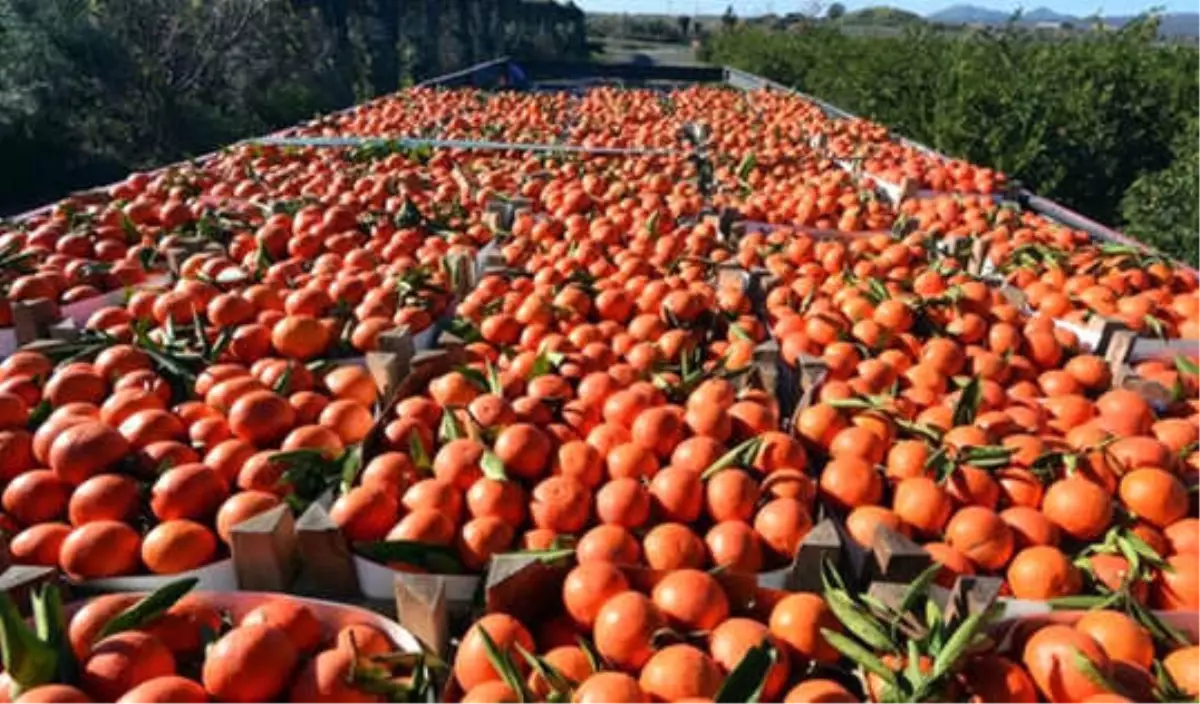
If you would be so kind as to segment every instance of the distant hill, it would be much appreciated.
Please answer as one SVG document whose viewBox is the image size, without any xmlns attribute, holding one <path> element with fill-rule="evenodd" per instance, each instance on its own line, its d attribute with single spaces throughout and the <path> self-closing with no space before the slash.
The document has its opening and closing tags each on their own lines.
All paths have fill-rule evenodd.
<svg viewBox="0 0 1200 704">
<path fill-rule="evenodd" d="M 883 6 L 877 6 L 849 12 L 842 16 L 840 20 L 843 24 L 855 24 L 893 26 L 898 26 L 921 23 L 925 21 L 921 16 L 915 13 L 893 7 Z"/>
<path fill-rule="evenodd" d="M 948 24 L 1001 24 L 1008 21 L 1011 15 L 1007 12 L 970 5 L 954 5 L 926 16 L 926 20 Z"/>
<path fill-rule="evenodd" d="M 1050 22 L 1058 23 L 1069 22 L 1073 23 L 1079 20 L 1072 16 L 1057 12 L 1045 7 L 1040 7 L 1032 11 L 1023 13 L 1022 18 L 1023 22 L 1037 23 Z"/>
<path fill-rule="evenodd" d="M 1007 23 L 1012 18 L 1012 13 L 968 4 L 957 4 L 925 16 L 927 21 L 951 25 L 961 24 L 996 25 Z M 1200 37 L 1200 13 L 1168 13 L 1161 15 L 1160 33 L 1165 37 Z M 1019 23 L 1023 25 L 1034 25 L 1047 23 L 1058 24 L 1068 23 L 1080 28 L 1091 23 L 1091 18 L 1073 16 L 1057 12 L 1045 7 L 1039 7 L 1023 13 Z M 1101 19 L 1108 26 L 1119 27 L 1136 18 L 1131 16 L 1106 16 Z"/>
</svg>

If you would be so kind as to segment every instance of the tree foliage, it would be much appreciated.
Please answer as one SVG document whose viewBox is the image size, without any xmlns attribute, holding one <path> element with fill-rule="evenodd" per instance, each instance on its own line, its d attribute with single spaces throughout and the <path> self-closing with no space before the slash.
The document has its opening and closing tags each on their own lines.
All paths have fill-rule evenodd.
<svg viewBox="0 0 1200 704">
<path fill-rule="evenodd" d="M 1194 117 L 1187 128 L 1179 134 L 1175 143 L 1174 160 L 1166 169 L 1139 177 L 1126 192 L 1121 202 L 1122 214 L 1130 234 L 1163 251 L 1170 252 L 1180 260 L 1194 264 L 1200 259 L 1200 198 L 1197 193 L 1197 185 L 1200 181 L 1200 160 L 1197 153 L 1197 135 L 1200 125 Z"/>
<path fill-rule="evenodd" d="M 759 29 L 735 28 L 712 37 L 704 48 L 707 60 L 734 66 L 791 85 L 874 120 L 945 153 L 1001 169 L 1036 191 L 1103 222 L 1120 222 L 1124 213 L 1134 231 L 1145 232 L 1163 225 L 1132 221 L 1149 213 L 1120 203 L 1135 181 L 1161 171 L 1179 159 L 1181 139 L 1190 152 L 1194 174 L 1197 147 L 1194 120 L 1197 113 L 1197 49 L 1193 46 L 1163 46 L 1156 40 L 1157 20 L 1145 17 L 1118 30 L 1088 32 L 1073 38 L 1050 41 L 1015 26 L 952 35 L 924 26 L 911 27 L 898 37 L 854 37 L 824 25 L 799 32 L 775 33 Z M 1197 237 L 1194 209 L 1198 185 L 1190 181 L 1191 223 L 1181 223 L 1172 232 L 1190 228 L 1192 245 Z M 1180 255 L 1184 250 L 1172 240 L 1167 250 Z M 1187 179 L 1179 178 L 1177 188 L 1188 189 Z"/>
<path fill-rule="evenodd" d="M 502 0 L 395 2 L 391 0 L 0 0 L 0 150 L 5 168 L 0 171 L 0 213 L 17 211 L 60 196 L 69 190 L 118 180 L 127 173 L 197 155 L 246 137 L 262 134 L 397 88 L 408 78 L 445 72 L 503 54 L 567 57 L 585 52 L 582 11 L 565 6 Z"/>
</svg>

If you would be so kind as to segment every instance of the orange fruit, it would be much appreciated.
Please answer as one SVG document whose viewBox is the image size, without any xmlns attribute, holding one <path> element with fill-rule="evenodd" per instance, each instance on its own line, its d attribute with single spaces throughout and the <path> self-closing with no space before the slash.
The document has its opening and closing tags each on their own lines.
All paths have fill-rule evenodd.
<svg viewBox="0 0 1200 704">
<path fill-rule="evenodd" d="M 316 615 L 310 608 L 294 600 L 285 598 L 274 598 L 248 612 L 241 620 L 239 627 L 265 625 L 279 629 L 286 635 L 298 653 L 312 653 L 323 640 L 323 627 Z"/>
<path fill-rule="evenodd" d="M 638 672 L 656 651 L 651 640 L 655 633 L 666 625 L 665 618 L 649 598 L 635 591 L 625 591 L 611 597 L 604 602 L 596 616 L 593 629 L 594 643 L 599 654 L 615 668 L 628 672 Z"/>
<path fill-rule="evenodd" d="M 67 575 L 75 579 L 93 579 L 131 574 L 137 571 L 140 564 L 141 537 L 128 525 L 117 521 L 103 520 L 84 524 L 73 529 L 61 544 L 60 566 Z"/>
<path fill-rule="evenodd" d="M 463 690 L 469 690 L 483 683 L 501 679 L 500 675 L 491 665 L 484 640 L 479 634 L 481 630 L 488 635 L 502 653 L 510 653 L 513 661 L 522 676 L 526 674 L 529 666 L 516 650 L 517 644 L 529 652 L 534 652 L 533 638 L 521 623 L 507 614 L 493 612 L 476 621 L 463 637 L 454 658 L 453 673 Z"/>
<path fill-rule="evenodd" d="M 706 653 L 690 645 L 678 644 L 668 646 L 654 653 L 642 667 L 639 679 L 640 688 L 655 701 L 683 701 L 695 699 L 711 699 L 721 686 L 723 678 L 720 668 Z"/>
<path fill-rule="evenodd" d="M 709 651 L 716 664 L 726 673 L 731 672 L 743 659 L 751 648 L 755 648 L 768 639 L 778 649 L 782 649 L 782 644 L 772 635 L 764 624 L 749 618 L 730 618 L 717 625 L 711 632 L 709 638 Z M 773 663 L 767 672 L 762 692 L 762 698 L 766 701 L 777 701 L 788 679 L 790 669 L 788 659 L 780 657 Z"/>
<path fill-rule="evenodd" d="M 211 697 L 220 701 L 276 701 L 287 685 L 299 660 L 299 654 L 285 630 L 264 624 L 240 625 L 226 633 L 207 650 L 202 670 L 201 682 Z"/>
<path fill-rule="evenodd" d="M 990 702 L 1005 702 L 1034 704 L 1040 700 L 1035 684 L 1023 667 L 1005 657 L 989 653 L 970 658 L 964 665 L 963 672 L 968 689 L 981 701 Z"/>
<path fill-rule="evenodd" d="M 1139 518 L 1159 528 L 1164 528 L 1186 516 L 1191 504 L 1187 489 L 1177 476 L 1163 469 L 1155 467 L 1142 467 L 1124 474 L 1120 480 L 1118 496 L 1127 509 Z"/>
<path fill-rule="evenodd" d="M 91 476 L 104 472 L 126 456 L 130 450 L 129 444 L 121 434 L 100 422 L 84 421 L 66 428 L 57 434 L 49 448 L 48 465 L 65 482 L 75 487 Z"/>
<path fill-rule="evenodd" d="M 1013 553 L 1014 541 L 1012 531 L 995 512 L 981 506 L 969 506 L 956 512 L 947 525 L 945 531 L 946 542 L 967 557 L 975 564 L 985 569 L 992 570 L 1002 569 L 1008 562 Z"/>
<path fill-rule="evenodd" d="M 828 664 L 836 663 L 841 655 L 829 644 L 821 633 L 821 628 L 839 632 L 843 629 L 821 596 L 808 593 L 793 593 L 786 596 L 776 603 L 771 612 L 768 624 L 770 633 L 786 645 L 791 652 L 802 658 Z"/>
<path fill-rule="evenodd" d="M 217 550 L 217 540 L 212 531 L 200 524 L 189 520 L 180 519 L 163 521 L 146 533 L 142 540 L 141 549 L 141 560 L 149 571 L 156 574 L 175 574 L 197 568 L 207 564 L 215 558 Z"/>
<path fill-rule="evenodd" d="M 698 631 L 709 631 L 728 618 L 730 607 L 724 591 L 716 580 L 709 573 L 694 569 L 678 569 L 662 577 L 654 587 L 650 597 L 655 605 L 674 627 L 685 632 Z"/>
<path fill-rule="evenodd" d="M 601 524 L 587 531 L 576 543 L 576 560 L 581 564 L 592 562 L 609 562 L 619 565 L 639 564 L 641 557 L 641 546 L 635 537 L 624 527 L 613 524 Z"/>
<path fill-rule="evenodd" d="M 1193 697 L 1200 693 L 1200 646 L 1195 645 L 1175 649 L 1163 659 L 1164 668 L 1179 688 L 1186 694 Z"/>
<path fill-rule="evenodd" d="M 286 399 L 270 391 L 250 391 L 237 399 L 230 408 L 228 416 L 229 427 L 238 438 L 259 447 L 266 447 L 278 442 L 292 429 L 295 423 L 295 413 Z"/>
<path fill-rule="evenodd" d="M 656 570 L 671 570 L 687 568 L 701 569 L 709 562 L 705 543 L 687 526 L 677 523 L 662 523 L 653 528 L 643 536 L 642 551 L 647 565 Z"/>
<path fill-rule="evenodd" d="M 1096 610 L 1085 613 L 1075 625 L 1076 630 L 1093 638 L 1113 663 L 1126 662 L 1146 669 L 1150 668 L 1155 656 L 1155 645 L 1148 631 L 1126 614 L 1116 611 Z"/>
<path fill-rule="evenodd" d="M 357 486 L 338 498 L 331 507 L 329 517 L 341 529 L 348 540 L 356 542 L 381 540 L 400 518 L 400 507 L 395 496 L 375 487 Z"/>
<path fill-rule="evenodd" d="M 648 696 L 641 688 L 637 680 L 625 673 L 613 671 L 601 671 L 591 675 L 579 683 L 572 696 L 572 701 L 576 704 L 607 704 L 613 702 L 637 702 L 648 701 Z"/>
<path fill-rule="evenodd" d="M 844 686 L 830 679 L 812 678 L 798 684 L 787 693 L 783 700 L 785 704 L 847 704 L 859 702 L 859 698 L 850 693 Z"/>
<path fill-rule="evenodd" d="M 225 482 L 216 472 L 203 464 L 193 463 L 175 467 L 162 473 L 151 489 L 150 506 L 156 517 L 163 521 L 178 519 L 205 520 L 211 518 L 229 495 Z"/>
<path fill-rule="evenodd" d="M 139 631 L 126 631 L 109 636 L 94 644 L 86 660 L 81 664 L 80 683 L 89 692 L 106 701 L 114 701 L 132 688 L 151 679 L 175 674 L 176 663 L 172 654 L 157 638 Z"/>
<path fill-rule="evenodd" d="M 1076 666 L 1076 657 L 1086 657 L 1103 675 L 1112 671 L 1110 661 L 1100 646 L 1091 636 L 1064 625 L 1051 625 L 1042 628 L 1027 641 L 1023 653 L 1022 661 L 1043 696 L 1051 702 L 1081 702 L 1094 695 L 1105 694 L 1107 690 L 1094 682 Z"/>
<path fill-rule="evenodd" d="M 1110 496 L 1098 485 L 1077 475 L 1054 482 L 1047 488 L 1043 501 L 1042 512 L 1066 534 L 1080 540 L 1092 540 L 1103 534 L 1108 528 L 1112 519 L 1112 508 Z"/>
<path fill-rule="evenodd" d="M 1060 550 L 1051 546 L 1036 545 L 1017 552 L 1007 570 L 1008 584 L 1015 598 L 1042 601 L 1077 594 L 1082 586 L 1082 578 L 1078 570 Z"/>
<path fill-rule="evenodd" d="M 1200 608 L 1200 559 L 1194 554 L 1176 554 L 1166 559 L 1171 570 L 1160 570 L 1153 585 L 1152 594 L 1152 602 L 1157 608 L 1172 610 L 1195 610 Z"/>
<path fill-rule="evenodd" d="M 232 545 L 232 535 L 234 527 L 260 514 L 276 507 L 281 503 L 280 498 L 271 493 L 259 491 L 244 491 L 235 494 L 224 501 L 218 511 L 215 520 L 217 535 L 228 545 Z"/>
<path fill-rule="evenodd" d="M 589 562 L 578 565 L 569 572 L 564 580 L 562 598 L 564 607 L 567 613 L 581 629 L 592 630 L 598 613 L 608 599 L 629 589 L 628 581 L 620 570 L 613 564 L 606 562 Z"/>
</svg>

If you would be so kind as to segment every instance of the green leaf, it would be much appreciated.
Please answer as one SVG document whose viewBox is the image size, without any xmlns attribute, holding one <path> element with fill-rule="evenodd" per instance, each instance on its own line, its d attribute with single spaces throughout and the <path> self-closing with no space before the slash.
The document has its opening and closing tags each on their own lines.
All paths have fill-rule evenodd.
<svg viewBox="0 0 1200 704">
<path fill-rule="evenodd" d="M 285 370 L 272 389 L 274 393 L 284 396 L 290 395 L 290 386 L 294 368 L 293 363 L 288 363 Z"/>
<path fill-rule="evenodd" d="M 1200 365 L 1197 361 L 1182 355 L 1177 355 L 1173 361 L 1178 372 L 1182 375 L 1200 376 Z"/>
<path fill-rule="evenodd" d="M 53 407 L 48 399 L 43 399 L 30 411 L 27 426 L 30 431 L 34 431 L 41 426 L 54 410 Z"/>
<path fill-rule="evenodd" d="M 490 359 L 485 361 L 487 387 L 491 393 L 502 398 L 504 394 L 503 383 L 497 370 Z"/>
<path fill-rule="evenodd" d="M 483 391 L 489 391 L 489 381 L 483 372 L 471 367 L 461 366 L 455 369 L 464 376 L 477 388 Z"/>
<path fill-rule="evenodd" d="M 520 674 L 508 654 L 499 650 L 497 645 L 484 628 L 476 626 L 478 633 L 484 644 L 488 659 L 494 670 L 500 675 L 502 679 L 518 697 L 519 702 L 527 702 L 532 699 L 526 689 L 524 678 Z"/>
<path fill-rule="evenodd" d="M 59 587 L 51 583 L 35 590 L 32 596 L 33 615 L 37 632 L 40 639 L 57 652 L 57 682 L 74 682 L 76 675 L 76 663 L 74 651 L 68 637 L 68 628 Z"/>
<path fill-rule="evenodd" d="M 739 662 L 729 674 L 714 697 L 714 702 L 725 703 L 743 702 L 747 704 L 754 704 L 760 701 L 768 673 L 779 657 L 779 653 L 767 638 L 760 645 L 750 648 Z"/>
<path fill-rule="evenodd" d="M 578 645 L 585 655 L 593 672 L 600 672 L 605 668 L 601 657 L 590 640 L 582 636 L 577 635 L 576 638 Z"/>
<path fill-rule="evenodd" d="M 898 612 L 905 613 L 913 610 L 920 599 L 928 597 L 928 591 L 941 569 L 941 565 L 935 563 L 923 571 L 905 590 L 898 608 Z"/>
<path fill-rule="evenodd" d="M 355 543 L 354 548 L 356 552 L 373 561 L 385 564 L 398 563 L 413 565 L 425 569 L 434 574 L 460 574 L 465 571 L 456 551 L 449 547 L 422 542 L 402 540 Z"/>
<path fill-rule="evenodd" d="M 895 672 L 885 665 L 881 659 L 858 643 L 832 630 L 821 628 L 821 634 L 834 649 L 866 670 L 876 675 L 889 685 L 898 688 L 899 684 Z"/>
<path fill-rule="evenodd" d="M 1087 679 L 1094 685 L 1107 691 L 1114 692 L 1119 691 L 1113 682 L 1102 672 L 1095 665 L 1081 650 L 1075 649 L 1073 655 L 1075 668 L 1082 672 Z"/>
<path fill-rule="evenodd" d="M 3 662 L 4 670 L 12 681 L 8 695 L 14 699 L 27 690 L 53 681 L 59 671 L 58 652 L 52 646 L 40 638 L 21 616 L 8 593 L 0 590 L 0 658 Z"/>
<path fill-rule="evenodd" d="M 1052 598 L 1046 602 L 1053 610 L 1101 610 L 1111 606 L 1122 597 L 1117 591 L 1107 595 L 1078 595 Z"/>
<path fill-rule="evenodd" d="M 835 589 L 824 592 L 825 599 L 830 609 L 847 631 L 877 651 L 896 652 L 896 646 L 886 629 L 854 602 L 852 598 L 845 592 Z"/>
<path fill-rule="evenodd" d="M 540 675 L 546 681 L 552 693 L 569 694 L 573 688 L 577 684 L 564 676 L 560 671 L 542 658 L 532 654 L 517 642 L 515 647 L 524 660 L 529 664 L 532 670 Z"/>
<path fill-rule="evenodd" d="M 996 609 L 987 609 L 972 614 L 962 621 L 935 656 L 932 674 L 932 679 L 940 679 L 954 670 L 966 654 L 976 635 L 983 626 L 994 617 Z"/>
<path fill-rule="evenodd" d="M 530 373 L 529 378 L 531 380 L 550 373 L 558 368 L 565 360 L 565 355 L 560 352 L 552 352 L 543 348 L 533 362 Z"/>
<path fill-rule="evenodd" d="M 460 426 L 456 417 L 453 411 L 447 408 L 443 410 L 438 436 L 441 441 L 445 443 L 460 439 L 464 436 L 463 430 Z"/>
<path fill-rule="evenodd" d="M 417 432 L 414 431 L 409 434 L 409 453 L 415 467 L 421 472 L 428 473 L 432 470 L 432 462 Z"/>
<path fill-rule="evenodd" d="M 971 425 L 974 421 L 979 409 L 982 399 L 980 382 L 978 377 L 973 377 L 962 390 L 953 410 L 952 421 L 955 427 Z"/>
<path fill-rule="evenodd" d="M 195 587 L 199 580 L 195 578 L 187 578 L 168 583 L 151 593 L 108 621 L 96 636 L 96 640 L 100 640 L 108 636 L 125 631 L 141 628 L 166 612 Z"/>
<path fill-rule="evenodd" d="M 747 180 L 751 172 L 757 164 L 756 156 L 752 152 L 746 154 L 738 165 L 736 173 L 737 179 L 743 182 Z"/>
<path fill-rule="evenodd" d="M 701 480 L 706 481 L 716 474 L 732 467 L 751 467 L 762 449 L 763 442 L 761 437 L 756 436 L 745 441 L 736 446 L 716 460 L 701 473 Z"/>
<path fill-rule="evenodd" d="M 497 481 L 507 481 L 508 479 L 505 466 L 500 457 L 490 450 L 485 450 L 483 457 L 480 464 L 484 476 Z"/>
<path fill-rule="evenodd" d="M 363 449 L 361 443 L 346 449 L 339 461 L 342 468 L 341 477 L 341 491 L 343 494 L 349 491 L 354 485 L 363 466 Z"/>
<path fill-rule="evenodd" d="M 730 332 L 736 339 L 750 342 L 754 342 L 754 340 L 747 331 L 737 324 L 730 325 Z"/>
<path fill-rule="evenodd" d="M 506 552 L 505 555 L 517 555 L 535 558 L 544 563 L 553 563 L 574 556 L 576 552 L 575 547 L 552 547 L 547 549 L 534 549 Z"/>
</svg>

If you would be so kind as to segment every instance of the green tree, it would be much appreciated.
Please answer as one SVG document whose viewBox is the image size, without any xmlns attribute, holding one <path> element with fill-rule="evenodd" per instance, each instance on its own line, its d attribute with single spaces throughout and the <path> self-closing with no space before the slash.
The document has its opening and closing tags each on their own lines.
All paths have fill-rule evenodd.
<svg viewBox="0 0 1200 704">
<path fill-rule="evenodd" d="M 846 8 L 841 2 L 836 2 L 830 5 L 826 13 L 827 18 L 831 20 L 838 20 L 846 14 Z"/>
<path fill-rule="evenodd" d="M 1121 203 L 1122 214 L 1127 232 L 1159 250 L 1169 253 L 1182 261 L 1195 265 L 1200 257 L 1200 186 L 1200 173 L 1197 144 L 1197 136 L 1200 124 L 1193 118 L 1186 130 L 1180 133 L 1175 142 L 1175 158 L 1171 165 L 1160 171 L 1143 175 L 1135 181 L 1125 194 Z"/>
</svg>

